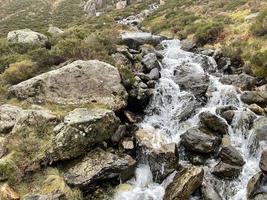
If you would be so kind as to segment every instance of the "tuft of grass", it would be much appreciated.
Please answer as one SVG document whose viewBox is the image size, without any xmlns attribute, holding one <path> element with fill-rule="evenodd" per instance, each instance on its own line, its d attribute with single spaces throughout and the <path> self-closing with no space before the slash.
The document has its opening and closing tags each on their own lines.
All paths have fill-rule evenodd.
<svg viewBox="0 0 267 200">
<path fill-rule="evenodd" d="M 267 9 L 263 9 L 265 10 L 262 10 L 256 18 L 255 22 L 251 25 L 250 29 L 253 35 L 258 36 L 265 36 L 267 33 Z"/>
</svg>

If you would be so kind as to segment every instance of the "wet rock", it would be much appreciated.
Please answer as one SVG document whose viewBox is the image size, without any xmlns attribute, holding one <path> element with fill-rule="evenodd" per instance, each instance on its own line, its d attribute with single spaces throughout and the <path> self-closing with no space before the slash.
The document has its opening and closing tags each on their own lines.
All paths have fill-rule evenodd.
<svg viewBox="0 0 267 200">
<path fill-rule="evenodd" d="M 174 78 L 175 82 L 179 85 L 182 90 L 190 91 L 191 92 L 200 100 L 204 97 L 209 85 L 209 76 L 203 71 L 198 70 L 200 69 L 195 69 L 195 66 L 191 66 L 188 64 L 184 64 L 186 65 L 180 66 L 178 67 L 174 74 Z"/>
<path fill-rule="evenodd" d="M 23 198 L 23 200 L 67 200 L 66 196 L 63 194 L 50 194 L 46 195 L 38 194 L 31 194 L 33 195 L 28 195 Z"/>
<path fill-rule="evenodd" d="M 208 112 L 203 112 L 199 114 L 200 123 L 209 129 L 215 132 L 215 134 L 221 135 L 228 134 L 228 126 L 226 122 L 221 118 L 216 115 L 212 114 L 213 113 L 206 111 Z"/>
<path fill-rule="evenodd" d="M 257 117 L 254 113 L 249 110 L 244 110 L 246 111 L 237 111 L 236 110 L 234 119 L 236 126 L 236 128 L 240 130 L 247 131 L 245 130 L 250 130 L 252 128 L 254 121 Z"/>
<path fill-rule="evenodd" d="M 266 149 L 262 152 L 259 165 L 262 172 L 266 175 L 267 175 L 267 149 Z"/>
<path fill-rule="evenodd" d="M 259 105 L 262 106 L 266 106 L 267 104 L 267 93 L 264 91 L 245 91 L 245 92 L 241 94 L 241 100 L 245 103 L 250 104 L 254 104 L 254 103 Z"/>
<path fill-rule="evenodd" d="M 235 115 L 235 111 L 233 110 L 229 110 L 224 112 L 221 114 L 221 117 L 225 119 L 229 125 L 231 124 Z"/>
<path fill-rule="evenodd" d="M 221 162 L 218 163 L 214 168 L 212 172 L 215 175 L 221 178 L 233 179 L 237 177 L 238 177 L 242 170 L 242 166 L 233 165 L 226 163 L 225 163 L 221 161 Z"/>
<path fill-rule="evenodd" d="M 118 128 L 120 121 L 116 116 L 114 112 L 110 110 L 99 108 L 90 109 L 82 108 L 78 108 L 69 113 L 64 119 L 64 122 L 60 124 L 55 127 L 54 131 L 56 135 L 53 144 L 53 150 L 51 154 L 53 161 L 64 160 L 74 158 L 81 155 L 85 153 L 87 149 L 91 145 L 98 143 L 111 138 Z"/>
<path fill-rule="evenodd" d="M 265 112 L 263 108 L 262 108 L 256 104 L 252 104 L 247 107 L 253 112 L 258 115 L 264 115 L 264 111 Z"/>
<path fill-rule="evenodd" d="M 112 136 L 111 139 L 113 143 L 117 143 L 126 135 L 127 131 L 127 126 L 125 125 L 120 125 L 116 131 Z"/>
<path fill-rule="evenodd" d="M 21 111 L 22 113 L 22 109 L 16 106 L 5 104 L 0 106 L 0 133 L 2 134 L 6 134 L 10 132 L 13 128 L 20 114 Z"/>
<path fill-rule="evenodd" d="M 230 146 L 231 144 L 231 140 L 229 135 L 224 135 L 222 139 L 222 144 L 223 148 L 225 146 Z"/>
<path fill-rule="evenodd" d="M 155 36 L 150 33 L 142 32 L 125 32 L 127 33 L 123 33 L 121 36 L 122 41 L 129 47 L 133 49 L 138 49 L 139 47 L 140 46 L 144 44 L 149 44 L 156 45 L 160 43 L 164 38 L 160 36 Z"/>
<path fill-rule="evenodd" d="M 150 53 L 146 55 L 145 55 L 142 60 L 142 64 L 144 65 L 146 71 L 148 72 L 155 68 L 159 68 L 160 67 L 157 57 L 155 53 Z"/>
<path fill-rule="evenodd" d="M 192 115 L 195 111 L 198 106 L 199 106 L 199 101 L 198 103 L 196 99 L 193 94 L 189 94 L 185 95 L 181 95 L 180 97 L 178 97 L 181 104 L 181 109 L 178 110 L 176 114 L 176 117 L 180 122 L 183 121 L 187 120 L 188 118 L 192 116 Z"/>
<path fill-rule="evenodd" d="M 14 191 L 14 189 L 9 186 L 9 185 L 5 183 L 6 184 L 3 184 L 0 188 L 0 199 L 7 200 L 19 200 L 20 198 L 18 193 Z"/>
<path fill-rule="evenodd" d="M 148 160 L 153 176 L 154 181 L 158 182 L 162 182 L 166 177 L 177 169 L 178 169 L 178 163 L 179 157 L 178 157 L 176 144 L 173 143 L 169 144 L 165 144 L 164 138 L 159 136 L 160 135 L 157 136 L 152 132 L 141 129 L 136 132 L 137 144 L 141 147 L 141 151 L 144 150 L 149 152 L 148 156 Z M 154 142 L 156 142 L 156 147 Z"/>
<path fill-rule="evenodd" d="M 185 148 L 191 151 L 199 153 L 211 153 L 215 152 L 218 147 L 220 143 L 220 138 L 214 135 L 207 130 L 202 128 L 194 127 L 188 130 L 183 134 L 181 136 L 181 142 Z"/>
<path fill-rule="evenodd" d="M 238 108 L 234 106 L 230 105 L 225 105 L 227 106 L 220 106 L 216 108 L 216 114 L 221 115 L 223 112 L 231 110 L 238 110 Z"/>
<path fill-rule="evenodd" d="M 182 50 L 191 52 L 197 47 L 196 44 L 189 42 L 191 41 L 186 40 L 182 40 L 181 43 L 181 48 Z"/>
<path fill-rule="evenodd" d="M 124 114 L 127 120 L 131 123 L 136 123 L 140 120 L 136 114 L 130 111 L 126 110 L 125 112 L 124 110 Z"/>
<path fill-rule="evenodd" d="M 242 89 L 243 90 L 251 90 L 255 87 L 256 83 L 256 78 L 252 76 L 245 74 L 238 74 L 240 75 L 234 74 L 236 75 L 224 75 L 224 76 L 220 78 L 220 82 L 224 83 L 222 84 L 233 85 Z"/>
<path fill-rule="evenodd" d="M 9 88 L 9 95 L 21 99 L 31 100 L 38 103 L 44 103 L 46 102 L 60 104 L 86 104 L 95 103 L 107 105 L 114 110 L 118 110 L 125 107 L 127 104 L 127 93 L 125 89 L 121 84 L 121 79 L 118 70 L 111 65 L 97 60 L 92 60 L 86 61 L 78 60 L 61 68 L 47 72 L 23 82 L 20 83 Z"/>
<path fill-rule="evenodd" d="M 160 78 L 160 74 L 158 68 L 155 68 L 151 70 L 148 75 L 151 81 L 152 80 L 158 80 Z"/>
<path fill-rule="evenodd" d="M 166 191 L 163 199 L 166 200 L 189 200 L 189 199 L 192 194 L 197 188 L 201 186 L 203 179 L 204 174 L 204 170 L 202 168 L 193 166 L 193 167 L 186 168 L 178 172 L 177 173 L 174 178 L 172 183 L 166 188 Z"/>
<path fill-rule="evenodd" d="M 256 120 L 255 121 L 253 127 L 254 132 L 259 142 L 260 141 L 267 141 L 267 117 L 262 117 Z"/>
<path fill-rule="evenodd" d="M 107 179 L 117 178 L 121 176 L 125 179 L 126 177 L 130 178 L 134 173 L 134 169 L 137 162 L 128 155 L 123 155 L 119 156 L 115 154 L 105 151 L 98 148 L 88 153 L 80 162 L 78 162 L 68 169 L 64 175 L 66 181 L 69 185 L 81 188 L 86 190 L 91 189 L 97 184 L 102 181 L 109 180 Z"/>
<path fill-rule="evenodd" d="M 202 186 L 202 191 L 204 200 L 223 200 L 219 193 L 216 190 L 213 186 L 213 185 L 208 182 L 208 181 L 204 179 Z"/>
<path fill-rule="evenodd" d="M 220 152 L 220 155 L 219 155 L 222 161 L 229 164 L 233 165 L 242 166 L 246 163 L 245 162 L 241 154 L 240 153 L 235 147 L 231 146 L 223 146 Z"/>
<path fill-rule="evenodd" d="M 13 43 L 14 44 L 18 43 L 25 44 L 38 45 L 45 46 L 45 45 L 48 41 L 48 37 L 40 33 L 32 31 L 33 30 L 27 29 L 23 29 L 21 30 L 17 30 L 9 32 L 7 36 L 7 39 L 9 43 Z"/>
<path fill-rule="evenodd" d="M 250 179 L 247 186 L 247 199 L 250 200 L 263 200 L 267 199 L 267 189 L 266 191 L 267 178 L 263 173 L 259 172 Z"/>
</svg>

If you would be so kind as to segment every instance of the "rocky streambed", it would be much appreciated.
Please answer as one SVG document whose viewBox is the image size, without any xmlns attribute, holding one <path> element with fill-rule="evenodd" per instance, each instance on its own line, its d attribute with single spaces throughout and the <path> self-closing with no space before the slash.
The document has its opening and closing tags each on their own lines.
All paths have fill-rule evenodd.
<svg viewBox="0 0 267 200">
<path fill-rule="evenodd" d="M 267 89 L 266 80 L 254 77 L 246 73 L 242 66 L 236 66 L 218 50 L 209 50 L 197 47 L 185 41 L 173 40 L 143 32 L 128 32 L 121 35 L 121 43 L 113 55 L 115 66 L 96 60 L 68 62 L 53 70 L 12 86 L 8 90 L 9 99 L 15 99 L 16 105 L 11 103 L 0 106 L 0 129 L 2 136 L 0 142 L 0 178 L 1 184 L 0 197 L 10 199 L 40 200 L 75 199 L 158 200 L 181 200 L 192 199 L 259 200 L 267 198 L 266 181 L 267 162 L 266 158 L 267 122 L 266 114 L 267 98 Z M 21 188 L 28 186 L 26 191 Z"/>
</svg>

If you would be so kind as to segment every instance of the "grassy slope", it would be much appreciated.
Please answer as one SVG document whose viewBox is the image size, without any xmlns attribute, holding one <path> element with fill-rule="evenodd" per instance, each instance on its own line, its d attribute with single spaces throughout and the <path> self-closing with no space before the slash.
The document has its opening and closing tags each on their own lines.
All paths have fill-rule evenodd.
<svg viewBox="0 0 267 200">
<path fill-rule="evenodd" d="M 201 1 L 193 0 L 169 0 L 168 2 L 143 23 L 144 27 L 152 32 L 178 38 L 188 38 L 193 41 L 202 44 L 206 44 L 215 47 L 219 47 L 223 49 L 227 55 L 234 58 L 240 57 L 248 63 L 255 72 L 259 75 L 267 76 L 267 59 L 262 58 L 267 56 L 267 35 L 257 36 L 253 35 L 251 26 L 257 19 L 253 19 L 249 21 L 245 20 L 247 16 L 253 13 L 262 12 L 267 8 L 267 0 L 212 0 L 205 0 Z M 267 25 L 266 16 L 263 22 L 266 30 Z M 256 63 L 260 56 L 261 61 Z"/>
</svg>

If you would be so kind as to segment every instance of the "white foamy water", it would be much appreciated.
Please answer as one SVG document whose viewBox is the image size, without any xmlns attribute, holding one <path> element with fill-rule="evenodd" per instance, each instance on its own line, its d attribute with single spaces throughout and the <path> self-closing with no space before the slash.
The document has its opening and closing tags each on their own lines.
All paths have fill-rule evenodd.
<svg viewBox="0 0 267 200">
<path fill-rule="evenodd" d="M 190 118 L 183 122 L 176 116 L 182 116 L 185 109 L 196 100 L 189 91 L 182 91 L 175 81 L 175 72 L 182 66 L 187 66 L 188 73 L 192 73 L 198 75 L 203 75 L 210 71 L 216 71 L 216 63 L 213 58 L 184 51 L 180 49 L 180 41 L 177 40 L 163 41 L 164 50 L 162 52 L 164 56 L 162 62 L 161 77 L 155 89 L 155 92 L 147 109 L 145 118 L 140 125 L 141 128 L 155 131 L 155 146 L 157 146 L 157 138 L 162 141 L 163 136 L 166 143 L 180 142 L 180 135 L 184 133 L 189 128 L 197 125 L 199 121 L 198 114 L 204 111 L 209 111 L 215 114 L 217 106 L 232 105 L 238 108 L 238 112 L 242 113 L 246 109 L 240 100 L 240 96 L 233 85 L 223 85 L 216 76 L 209 75 L 208 103 L 204 106 L 198 106 Z M 218 179 L 209 172 L 218 161 L 214 160 L 209 160 L 207 166 L 203 166 L 206 174 L 210 175 L 206 178 L 213 184 L 224 200 L 246 200 L 246 189 L 249 179 L 259 171 L 258 163 L 261 150 L 265 145 L 262 144 L 258 149 L 253 145 L 254 135 L 247 127 L 238 125 L 241 119 L 239 115 L 236 115 L 229 129 L 231 144 L 237 148 L 245 159 L 246 163 L 240 176 L 232 181 Z M 137 168 L 135 178 L 128 183 L 132 185 L 132 189 L 128 191 L 120 192 L 115 196 L 115 200 L 162 200 L 163 198 L 166 186 L 170 183 L 174 175 L 169 176 L 162 184 L 154 183 L 149 167 L 145 162 Z"/>
</svg>

